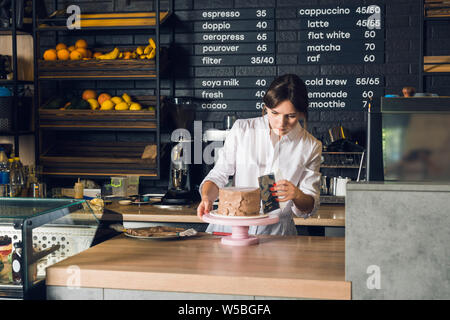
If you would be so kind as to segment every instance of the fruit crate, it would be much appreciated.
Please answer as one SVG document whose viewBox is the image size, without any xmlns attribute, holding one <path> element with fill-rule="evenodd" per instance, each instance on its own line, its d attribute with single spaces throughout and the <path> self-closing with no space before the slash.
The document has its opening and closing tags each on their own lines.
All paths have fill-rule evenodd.
<svg viewBox="0 0 450 320">
<path fill-rule="evenodd" d="M 130 59 L 126 60 L 122 59 L 104 60 L 91 59 L 89 60 L 54 60 L 56 61 L 42 60 L 38 60 L 39 76 L 40 79 L 106 79 L 112 78 L 119 79 L 128 79 L 156 78 L 156 59 Z M 163 73 L 168 64 L 168 52 L 167 48 L 161 48 L 160 55 L 160 73 Z"/>
<path fill-rule="evenodd" d="M 43 175 L 66 175 L 89 176 L 99 176 L 128 175 L 137 174 L 144 177 L 151 177 L 156 176 L 156 145 L 151 143 L 141 142 L 120 142 L 66 141 L 65 143 L 52 145 L 49 149 L 40 155 L 40 163 L 43 167 Z M 154 158 L 150 159 L 142 159 L 141 157 L 147 147 L 153 149 Z"/>
<path fill-rule="evenodd" d="M 39 111 L 39 124 L 41 128 L 52 129 L 74 128 L 87 129 L 157 129 L 157 124 L 155 111 L 145 110 L 134 111 L 128 110 L 123 111 L 115 110 L 65 110 L 45 109 L 41 108 Z M 137 96 L 132 99 L 141 104 L 143 108 L 155 107 L 156 103 L 156 96 Z M 164 104 L 165 96 L 160 96 L 161 106 Z"/>
</svg>

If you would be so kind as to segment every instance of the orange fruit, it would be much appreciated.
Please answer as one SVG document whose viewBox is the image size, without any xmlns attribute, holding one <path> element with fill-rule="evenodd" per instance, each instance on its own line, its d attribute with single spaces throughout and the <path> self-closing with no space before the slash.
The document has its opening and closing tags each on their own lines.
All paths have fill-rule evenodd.
<svg viewBox="0 0 450 320">
<path fill-rule="evenodd" d="M 73 46 L 68 47 L 69 52 L 71 52 L 75 50 L 76 49 L 75 46 L 71 45 Z"/>
<path fill-rule="evenodd" d="M 97 97 L 97 95 L 95 91 L 93 90 L 88 89 L 84 91 L 82 95 L 82 99 L 85 100 L 92 99 L 96 99 Z"/>
<path fill-rule="evenodd" d="M 80 39 L 76 41 L 75 46 L 77 48 L 83 48 L 87 49 L 88 45 L 86 41 L 84 39 Z"/>
<path fill-rule="evenodd" d="M 66 49 L 61 49 L 57 51 L 57 56 L 59 60 L 69 60 L 70 56 L 70 52 Z"/>
<path fill-rule="evenodd" d="M 67 49 L 67 46 L 63 43 L 58 43 L 60 44 L 56 45 L 56 51 L 58 51 L 62 49 Z"/>
<path fill-rule="evenodd" d="M 110 95 L 106 93 L 101 93 L 98 97 L 98 99 L 97 99 L 100 105 L 101 105 L 104 101 L 109 100 L 111 99 L 111 95 Z"/>
<path fill-rule="evenodd" d="M 93 54 L 91 50 L 87 49 L 87 58 L 92 58 L 92 56 Z"/>
<path fill-rule="evenodd" d="M 76 51 L 80 52 L 83 58 L 87 58 L 88 56 L 88 54 L 87 49 L 83 48 L 78 48 L 74 51 Z"/>
<path fill-rule="evenodd" d="M 101 52 L 95 52 L 93 55 L 94 59 L 95 58 L 102 55 L 104 54 Z"/>
<path fill-rule="evenodd" d="M 83 58 L 81 53 L 79 51 L 75 50 L 76 51 L 72 51 L 70 54 L 70 59 L 73 60 L 81 60 Z"/>
<path fill-rule="evenodd" d="M 54 61 L 52 60 L 57 60 L 57 53 L 55 49 L 49 49 L 45 51 L 43 55 L 44 60 L 49 60 Z"/>
</svg>

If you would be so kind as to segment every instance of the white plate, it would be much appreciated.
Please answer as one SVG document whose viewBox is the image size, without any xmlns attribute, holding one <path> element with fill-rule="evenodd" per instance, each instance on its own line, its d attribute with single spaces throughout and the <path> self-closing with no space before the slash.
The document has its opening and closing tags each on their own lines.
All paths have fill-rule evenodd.
<svg viewBox="0 0 450 320">
<path fill-rule="evenodd" d="M 209 214 L 214 217 L 226 219 L 255 219 L 264 218 L 269 216 L 269 214 L 263 214 L 252 216 L 228 216 L 217 214 L 217 210 L 214 210 L 209 213 Z"/>
</svg>

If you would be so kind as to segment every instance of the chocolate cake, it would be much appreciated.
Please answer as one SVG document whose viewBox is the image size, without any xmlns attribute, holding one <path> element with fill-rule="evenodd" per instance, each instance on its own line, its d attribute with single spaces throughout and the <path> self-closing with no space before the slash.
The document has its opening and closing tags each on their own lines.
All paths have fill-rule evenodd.
<svg viewBox="0 0 450 320">
<path fill-rule="evenodd" d="M 248 216 L 259 215 L 260 211 L 260 192 L 259 188 L 248 188 L 230 187 L 219 189 L 219 203 L 217 213 L 221 215 L 232 216 Z"/>
</svg>

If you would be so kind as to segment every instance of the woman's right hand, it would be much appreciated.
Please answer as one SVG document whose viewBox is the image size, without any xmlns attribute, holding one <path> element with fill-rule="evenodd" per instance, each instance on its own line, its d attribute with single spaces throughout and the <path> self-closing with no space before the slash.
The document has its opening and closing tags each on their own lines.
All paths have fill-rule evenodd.
<svg viewBox="0 0 450 320">
<path fill-rule="evenodd" d="M 209 213 L 212 209 L 213 202 L 211 200 L 204 198 L 206 199 L 202 199 L 197 209 L 197 215 L 201 220 L 203 215 Z"/>
</svg>

